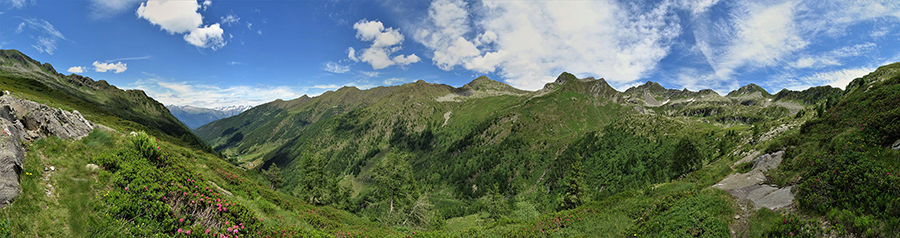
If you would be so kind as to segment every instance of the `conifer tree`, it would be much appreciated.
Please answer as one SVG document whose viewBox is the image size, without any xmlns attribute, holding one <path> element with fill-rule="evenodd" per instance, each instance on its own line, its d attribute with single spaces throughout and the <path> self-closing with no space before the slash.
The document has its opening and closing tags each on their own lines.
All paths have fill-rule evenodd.
<svg viewBox="0 0 900 238">
<path fill-rule="evenodd" d="M 559 205 L 559 210 L 572 209 L 586 202 L 586 186 L 584 182 L 584 173 L 582 167 L 581 156 L 576 154 L 576 160 L 571 169 L 562 186 L 563 190 L 558 199 Z"/>
</svg>

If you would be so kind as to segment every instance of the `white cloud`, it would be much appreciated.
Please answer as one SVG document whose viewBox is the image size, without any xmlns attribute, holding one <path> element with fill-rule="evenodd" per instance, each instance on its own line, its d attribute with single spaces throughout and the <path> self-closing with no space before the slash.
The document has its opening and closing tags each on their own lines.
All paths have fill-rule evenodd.
<svg viewBox="0 0 900 238">
<path fill-rule="evenodd" d="M 210 48 L 213 50 L 217 50 L 225 46 L 227 43 L 223 37 L 223 30 L 217 22 L 213 24 L 202 28 L 197 28 L 193 30 L 188 34 L 184 35 L 184 40 L 193 45 L 197 47 L 204 48 Z"/>
<path fill-rule="evenodd" d="M 348 59 L 349 59 L 355 62 L 359 62 L 359 60 L 356 56 L 356 52 L 354 48 L 350 47 L 349 46 L 347 51 L 348 53 Z"/>
<path fill-rule="evenodd" d="M 372 77 L 376 77 L 380 75 L 380 72 L 374 71 L 360 71 L 360 73 L 367 77 L 372 78 Z"/>
<path fill-rule="evenodd" d="M 341 86 L 333 84 L 330 84 L 326 85 L 315 85 L 310 88 L 321 89 L 336 89 L 341 87 Z"/>
<path fill-rule="evenodd" d="M 123 72 L 127 70 L 127 64 L 125 63 L 120 62 L 114 63 L 100 63 L 99 61 L 95 61 L 94 63 L 93 61 L 94 70 L 97 72 L 102 72 L 113 71 L 118 74 Z"/>
<path fill-rule="evenodd" d="M 34 5 L 36 1 L 32 0 L 5 0 L 7 1 L 2 1 L 8 3 L 11 7 L 12 8 L 17 9 L 21 9 L 26 7 L 29 5 Z"/>
<path fill-rule="evenodd" d="M 412 54 L 408 56 L 400 55 L 395 56 L 392 60 L 395 64 L 403 66 L 413 63 L 419 62 L 420 58 L 414 54 Z"/>
<path fill-rule="evenodd" d="M 853 79 L 864 76 L 875 70 L 877 68 L 861 67 L 856 68 L 848 68 L 839 70 L 824 72 L 819 72 L 809 75 L 797 78 L 792 75 L 784 75 L 772 78 L 768 83 L 771 85 L 775 85 L 792 90 L 803 90 L 815 86 L 828 85 L 839 88 L 844 89 Z"/>
<path fill-rule="evenodd" d="M 393 84 L 406 81 L 406 79 L 402 78 L 390 78 L 383 81 L 383 84 L 388 85 L 393 85 Z"/>
<path fill-rule="evenodd" d="M 34 18 L 22 18 L 23 22 L 19 24 L 18 28 L 16 30 L 16 34 L 24 32 L 26 26 L 31 32 L 35 32 L 31 36 L 37 41 L 31 46 L 40 52 L 43 53 L 53 54 L 57 47 L 57 42 L 60 40 L 66 40 L 65 36 L 55 28 L 52 24 L 45 20 Z"/>
<path fill-rule="evenodd" d="M 109 60 L 106 62 L 117 61 L 121 61 L 138 60 L 142 60 L 151 58 L 151 56 L 141 56 L 139 57 L 130 57 L 120 58 Z"/>
<path fill-rule="evenodd" d="M 900 2 L 888 0 L 833 0 L 831 1 L 812 1 L 804 2 L 804 6 L 808 11 L 808 16 L 805 20 L 806 25 L 814 32 L 822 32 L 834 36 L 844 35 L 848 33 L 846 29 L 856 23 L 862 21 L 866 21 L 881 18 L 900 18 Z"/>
<path fill-rule="evenodd" d="M 235 24 L 239 23 L 240 19 L 237 15 L 233 14 L 229 14 L 225 16 L 220 18 L 223 25 L 231 26 L 234 24 Z"/>
<path fill-rule="evenodd" d="M 83 73 L 84 71 L 84 67 L 80 66 L 72 66 L 74 67 L 70 67 L 67 71 L 71 73 Z"/>
<path fill-rule="evenodd" d="M 385 28 L 380 21 L 367 21 L 363 20 L 354 24 L 353 28 L 357 30 L 357 38 L 364 41 L 372 41 L 372 47 L 387 47 L 399 44 L 403 42 L 404 38 L 398 29 L 389 28 Z"/>
<path fill-rule="evenodd" d="M 621 3 L 610 1 L 489 1 L 480 6 L 471 6 L 459 0 L 437 0 L 431 3 L 426 20 L 411 25 L 415 30 L 414 39 L 434 52 L 433 63 L 443 70 L 451 70 L 458 66 L 480 73 L 496 72 L 513 86 L 530 90 L 541 88 L 544 83 L 552 82 L 559 73 L 566 71 L 582 76 L 596 76 L 605 78 L 612 83 L 632 82 L 655 70 L 659 61 L 668 55 L 673 39 L 681 33 L 678 17 L 671 9 L 675 7 L 668 2 L 652 3 L 656 5 L 638 7 L 631 3 Z"/>
<path fill-rule="evenodd" d="M 106 19 L 122 13 L 126 11 L 131 10 L 133 6 L 137 5 L 141 0 L 90 0 L 90 6 L 89 4 L 90 11 L 89 16 L 93 19 Z"/>
<path fill-rule="evenodd" d="M 183 39 L 190 44 L 202 48 L 209 48 L 213 50 L 217 50 L 223 47 L 227 44 L 223 36 L 224 32 L 219 23 L 215 23 L 206 26 L 202 26 L 203 20 L 203 16 L 197 11 L 201 9 L 201 4 L 194 0 L 179 1 L 157 0 L 150 0 L 141 4 L 136 12 L 139 18 L 145 19 L 154 25 L 158 25 L 163 30 L 171 34 L 184 34 Z M 225 17 L 221 18 L 223 24 L 231 25 L 240 20 L 234 14 L 230 14 Z M 203 8 L 207 7 L 211 5 L 211 1 L 203 1 Z"/>
<path fill-rule="evenodd" d="M 353 27 L 357 32 L 356 37 L 363 41 L 373 42 L 369 48 L 363 49 L 359 56 L 356 55 L 356 50 L 351 47 L 348 48 L 348 59 L 358 62 L 360 61 L 368 63 L 372 66 L 374 70 L 382 69 L 394 65 L 405 66 L 409 64 L 419 62 L 420 58 L 414 54 L 406 55 L 399 54 L 391 58 L 391 54 L 395 53 L 400 50 L 404 38 L 398 29 L 390 28 L 385 28 L 383 24 L 379 21 L 360 20 L 359 22 L 355 23 Z"/>
<path fill-rule="evenodd" d="M 139 17 L 147 20 L 153 24 L 158 25 L 164 30 L 171 34 L 191 32 L 193 30 L 199 28 L 202 23 L 202 15 L 196 11 L 201 7 L 196 0 L 178 1 L 154 0 L 150 0 L 141 4 L 136 13 Z"/>
<path fill-rule="evenodd" d="M 794 68 L 821 68 L 829 66 L 837 66 L 842 65 L 840 60 L 844 58 L 853 57 L 861 55 L 875 49 L 876 45 L 870 42 L 866 43 L 843 47 L 819 54 L 815 56 L 803 56 L 793 62 L 789 62 L 788 65 Z"/>
<path fill-rule="evenodd" d="M 284 86 L 278 86 L 256 85 L 252 86 L 240 85 L 227 86 L 225 87 L 200 83 L 186 82 L 181 82 L 154 78 L 139 80 L 132 85 L 136 88 L 143 90 L 157 101 L 167 105 L 188 105 L 211 108 L 215 107 L 239 105 L 249 105 L 253 106 L 272 101 L 276 99 L 290 100 L 301 96 L 293 88 Z"/>
<path fill-rule="evenodd" d="M 710 79 L 728 81 L 732 80 L 736 70 L 744 67 L 757 68 L 772 65 L 806 46 L 809 43 L 800 37 L 800 32 L 794 19 L 797 5 L 795 2 L 786 2 L 775 5 L 757 2 L 739 7 L 743 7 L 731 15 L 727 22 L 707 23 L 695 28 L 698 46 L 712 68 L 714 76 Z"/>
<path fill-rule="evenodd" d="M 834 66 L 841 65 L 841 63 L 833 58 L 825 57 L 819 57 L 807 56 L 801 58 L 796 61 L 788 63 L 790 66 L 796 68 L 820 68 L 828 66 Z"/>
<path fill-rule="evenodd" d="M 333 62 L 327 62 L 324 67 L 323 70 L 333 73 L 343 74 L 349 71 L 349 66 L 345 65 L 341 65 L 337 63 Z"/>
<path fill-rule="evenodd" d="M 208 0 L 204 0 L 202 4 L 202 10 L 205 11 L 206 11 L 207 8 L 212 5 L 212 1 Z"/>
</svg>

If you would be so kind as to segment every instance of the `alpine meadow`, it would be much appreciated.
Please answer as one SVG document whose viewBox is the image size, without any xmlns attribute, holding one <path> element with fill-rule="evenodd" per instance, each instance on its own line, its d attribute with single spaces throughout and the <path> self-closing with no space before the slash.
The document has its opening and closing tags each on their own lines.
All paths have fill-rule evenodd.
<svg viewBox="0 0 900 238">
<path fill-rule="evenodd" d="M 899 5 L 889 1 L 666 1 L 650 2 L 606 1 L 236 1 L 91 0 L 62 2 L 0 1 L 0 86 L 0 237 L 683 237 L 900 237 L 900 86 Z"/>
</svg>

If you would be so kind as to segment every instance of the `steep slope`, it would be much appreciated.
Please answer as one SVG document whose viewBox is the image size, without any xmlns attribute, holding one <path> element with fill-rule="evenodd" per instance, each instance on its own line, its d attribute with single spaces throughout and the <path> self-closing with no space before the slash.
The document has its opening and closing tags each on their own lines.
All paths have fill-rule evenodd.
<svg viewBox="0 0 900 238">
<path fill-rule="evenodd" d="M 820 104 L 816 109 L 816 116 L 803 124 L 798 133 L 781 138 L 770 146 L 770 150 L 785 149 L 784 161 L 777 172 L 772 173 L 774 182 L 780 185 L 793 185 L 797 194 L 796 198 L 802 210 L 814 214 L 823 214 L 822 220 L 828 220 L 836 234 L 852 234 L 865 237 L 897 237 L 900 224 L 897 219 L 900 214 L 900 189 L 900 170 L 900 159 L 900 104 L 900 62 L 880 67 L 868 75 L 853 80 L 847 88 L 847 93 Z M 823 236 L 822 232 L 813 236 Z"/>
<path fill-rule="evenodd" d="M 162 104 L 149 97 L 142 90 L 122 90 L 110 85 L 105 80 L 95 81 L 89 78 L 73 74 L 69 75 L 58 74 L 49 63 L 42 64 L 16 50 L 0 50 L 0 87 L 12 91 L 27 91 L 33 94 L 40 94 L 41 98 L 50 104 L 60 104 L 81 111 L 91 111 L 86 116 L 89 120 L 97 121 L 116 129 L 132 129 L 145 130 L 159 137 L 178 139 L 185 145 L 200 149 L 212 150 L 204 142 L 173 116 L 169 112 Z M 116 116 L 111 118 L 106 115 Z"/>
<path fill-rule="evenodd" d="M 241 113 L 251 108 L 251 106 L 232 106 L 228 107 L 206 108 L 195 107 L 187 105 L 182 106 L 170 105 L 166 105 L 166 107 L 171 113 L 174 116 L 190 128 L 195 129 L 210 122 L 224 118 L 230 117 Z"/>
</svg>

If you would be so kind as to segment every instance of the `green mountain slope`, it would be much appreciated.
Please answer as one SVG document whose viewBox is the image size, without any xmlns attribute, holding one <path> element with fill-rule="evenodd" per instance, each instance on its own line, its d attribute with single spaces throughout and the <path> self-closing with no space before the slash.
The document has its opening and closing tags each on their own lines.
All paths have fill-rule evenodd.
<svg viewBox="0 0 900 238">
<path fill-rule="evenodd" d="M 41 64 L 16 50 L 0 50 L 0 88 L 14 92 L 25 92 L 33 95 L 43 103 L 53 104 L 84 112 L 88 120 L 96 121 L 119 130 L 145 130 L 158 137 L 170 138 L 180 140 L 181 144 L 204 150 L 211 151 L 210 147 L 173 116 L 164 105 L 147 96 L 142 90 L 122 90 L 110 85 L 104 80 L 95 81 L 89 78 L 74 74 L 64 75 L 57 73 L 53 67 L 48 63 Z"/>
<path fill-rule="evenodd" d="M 753 84 L 723 96 L 711 90 L 669 90 L 651 82 L 619 93 L 602 79 L 578 78 L 566 72 L 537 92 L 519 90 L 481 76 L 461 88 L 423 82 L 363 90 L 347 87 L 318 96 L 274 101 L 197 129 L 197 133 L 228 157 L 224 160 L 205 152 L 183 146 L 183 142 L 142 123 L 124 119 L 87 100 L 35 80 L 2 80 L 17 95 L 68 110 L 77 109 L 88 117 L 115 128 L 137 128 L 161 135 L 158 141 L 147 135 L 99 130 L 79 142 L 49 138 L 31 142 L 22 177 L 23 195 L 0 213 L 0 235 L 49 237 L 206 236 L 206 232 L 244 236 L 367 237 L 635 237 L 747 236 L 751 237 L 822 236 L 898 237 L 899 153 L 900 126 L 900 67 L 894 63 L 853 81 L 846 92 L 825 86 L 771 95 Z M 735 163 L 757 152 L 771 152 L 784 150 L 784 162 L 764 175 L 773 186 L 794 186 L 796 210 L 751 209 L 724 191 L 710 187 L 748 165 Z M 53 70 L 30 63 L 31 72 L 15 74 L 38 77 Z M 86 163 L 98 164 L 99 170 L 86 168 Z"/>
<path fill-rule="evenodd" d="M 478 213 L 481 209 L 465 211 L 465 206 L 486 206 L 495 193 L 506 201 L 520 201 L 540 211 L 556 210 L 558 197 L 566 193 L 575 162 L 582 163 L 586 200 L 603 200 L 610 196 L 683 177 L 684 173 L 701 169 L 701 165 L 734 158 L 733 150 L 742 142 L 758 143 L 761 134 L 747 128 L 763 132 L 789 120 L 805 120 L 805 116 L 789 117 L 800 111 L 770 100 L 772 95 L 759 93 L 759 98 L 723 97 L 710 90 L 697 92 L 664 89 L 653 82 L 621 92 L 615 90 L 602 79 L 579 78 L 564 72 L 556 81 L 535 92 L 517 90 L 482 76 L 460 88 L 422 82 L 360 91 L 349 87 L 313 98 L 304 97 L 287 102 L 277 101 L 259 106 L 235 117 L 213 122 L 196 131 L 240 166 L 266 171 L 274 165 L 284 172 L 284 184 L 280 191 L 314 200 L 323 196 L 306 185 L 311 174 L 332 178 L 330 190 L 351 189 L 351 211 L 392 224 L 388 216 L 392 206 L 401 210 L 411 209 L 416 196 L 427 195 L 445 219 L 460 219 Z M 388 160 L 411 166 L 410 175 L 416 186 L 407 204 L 394 204 L 393 194 L 385 196 L 377 181 L 377 168 Z M 702 180 L 707 183 L 728 173 L 718 170 Z M 814 105 L 808 100 L 795 104 L 802 108 Z M 750 98 L 757 103 L 742 103 Z M 747 86 L 749 94 L 757 93 Z"/>
</svg>

